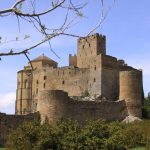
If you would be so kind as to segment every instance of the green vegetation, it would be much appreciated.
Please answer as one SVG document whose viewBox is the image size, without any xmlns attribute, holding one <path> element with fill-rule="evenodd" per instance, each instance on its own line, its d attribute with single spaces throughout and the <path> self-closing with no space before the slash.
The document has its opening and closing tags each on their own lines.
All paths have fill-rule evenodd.
<svg viewBox="0 0 150 150">
<path fill-rule="evenodd" d="M 7 142 L 6 147 L 10 150 L 44 150 L 48 149 L 57 150 L 69 150 L 67 149 L 76 150 L 93 150 L 97 149 L 104 150 L 150 150 L 150 120 L 146 120 L 142 122 L 136 122 L 129 124 L 118 122 L 113 122 L 109 123 L 104 121 L 105 120 L 88 121 L 83 125 L 78 124 L 78 122 L 70 120 L 63 120 L 58 121 L 55 125 L 49 124 L 47 119 L 41 126 L 40 122 L 40 118 L 34 122 L 25 124 L 19 127 L 18 129 L 10 131 Z M 145 99 L 143 109 L 145 110 L 144 114 L 148 119 L 150 116 L 150 99 Z M 87 95 L 86 91 L 84 95 Z"/>
<path fill-rule="evenodd" d="M 85 90 L 81 95 L 83 95 L 80 97 L 84 98 L 85 97 L 89 97 L 90 95 L 88 91 L 89 90 Z"/>
<path fill-rule="evenodd" d="M 150 98 L 145 98 L 143 105 L 143 114 L 144 118 L 149 119 L 150 117 Z"/>
<path fill-rule="evenodd" d="M 61 120 L 54 125 L 50 125 L 47 120 L 42 125 L 38 122 L 29 123 L 19 127 L 18 129 L 10 132 L 6 146 L 10 150 L 44 150 L 48 149 L 57 150 L 69 150 L 67 149 L 76 150 L 93 150 L 97 149 L 104 150 L 143 150 L 138 148 L 136 149 L 131 149 L 137 147 L 147 147 L 147 150 L 150 146 L 150 121 L 137 122 L 129 124 L 122 123 L 118 122 L 113 122 L 109 123 L 104 121 L 105 120 L 88 121 L 83 125 L 79 125 L 76 121 L 68 120 Z"/>
</svg>

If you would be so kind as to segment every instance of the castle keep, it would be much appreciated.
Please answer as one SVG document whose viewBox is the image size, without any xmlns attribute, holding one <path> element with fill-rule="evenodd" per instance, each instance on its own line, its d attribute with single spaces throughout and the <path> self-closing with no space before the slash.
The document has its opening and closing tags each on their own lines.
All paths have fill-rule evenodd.
<svg viewBox="0 0 150 150">
<path fill-rule="evenodd" d="M 129 66 L 122 60 L 118 60 L 117 58 L 110 56 L 106 54 L 106 38 L 102 35 L 96 34 L 83 38 L 79 38 L 77 43 L 77 55 L 69 55 L 69 66 L 65 67 L 58 67 L 57 62 L 43 55 L 42 55 L 35 59 L 21 70 L 18 72 L 16 98 L 16 115 L 24 115 L 32 113 L 39 111 L 43 119 L 46 115 L 52 122 L 62 117 L 70 118 L 75 119 L 81 122 L 87 119 L 94 119 L 103 118 L 107 120 L 122 120 L 129 115 L 141 118 L 141 106 L 143 90 L 142 81 L 142 71 Z M 81 97 L 88 95 L 89 99 L 84 99 Z"/>
</svg>

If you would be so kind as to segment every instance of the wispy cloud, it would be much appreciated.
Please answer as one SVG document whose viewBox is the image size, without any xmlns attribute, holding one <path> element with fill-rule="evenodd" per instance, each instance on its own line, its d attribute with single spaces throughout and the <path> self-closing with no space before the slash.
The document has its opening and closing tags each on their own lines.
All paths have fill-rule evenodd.
<svg viewBox="0 0 150 150">
<path fill-rule="evenodd" d="M 9 109 L 7 110 L 12 109 L 12 107 L 15 107 L 15 105 L 16 93 L 14 92 L 9 92 L 11 93 L 1 94 L 0 95 L 0 112 L 4 110 L 5 109 Z"/>
</svg>

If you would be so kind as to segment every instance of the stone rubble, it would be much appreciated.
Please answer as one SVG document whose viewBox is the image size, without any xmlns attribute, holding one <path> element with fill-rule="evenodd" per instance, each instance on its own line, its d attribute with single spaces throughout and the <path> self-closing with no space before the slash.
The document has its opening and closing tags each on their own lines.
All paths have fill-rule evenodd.
<svg viewBox="0 0 150 150">
<path fill-rule="evenodd" d="M 137 121 L 141 121 L 143 120 L 139 118 L 134 116 L 128 115 L 130 116 L 128 116 L 121 122 L 130 123 Z"/>
<path fill-rule="evenodd" d="M 105 97 L 101 95 L 97 95 L 93 96 L 88 96 L 84 97 L 80 96 L 75 96 L 71 97 L 72 99 L 82 101 L 107 101 L 109 100 Z"/>
</svg>

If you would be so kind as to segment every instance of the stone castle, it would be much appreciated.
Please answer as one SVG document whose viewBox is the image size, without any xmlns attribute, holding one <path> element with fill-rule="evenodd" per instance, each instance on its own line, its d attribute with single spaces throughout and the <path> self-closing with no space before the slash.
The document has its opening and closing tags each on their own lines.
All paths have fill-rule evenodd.
<svg viewBox="0 0 150 150">
<path fill-rule="evenodd" d="M 122 120 L 129 115 L 142 118 L 142 113 L 141 109 L 142 105 L 143 88 L 142 77 L 142 71 L 129 66 L 122 60 L 118 60 L 117 58 L 110 56 L 106 54 L 106 36 L 96 34 L 83 38 L 79 38 L 77 43 L 77 55 L 69 55 L 69 66 L 65 67 L 58 67 L 57 62 L 43 55 L 33 60 L 22 70 L 18 71 L 16 98 L 16 115 L 25 115 L 39 111 L 43 120 L 47 116 L 49 120 L 53 122 L 57 121 L 60 117 L 76 119 L 80 122 L 83 122 L 88 119 L 96 119 L 101 118 L 105 119 L 109 121 L 116 120 Z"/>
</svg>

